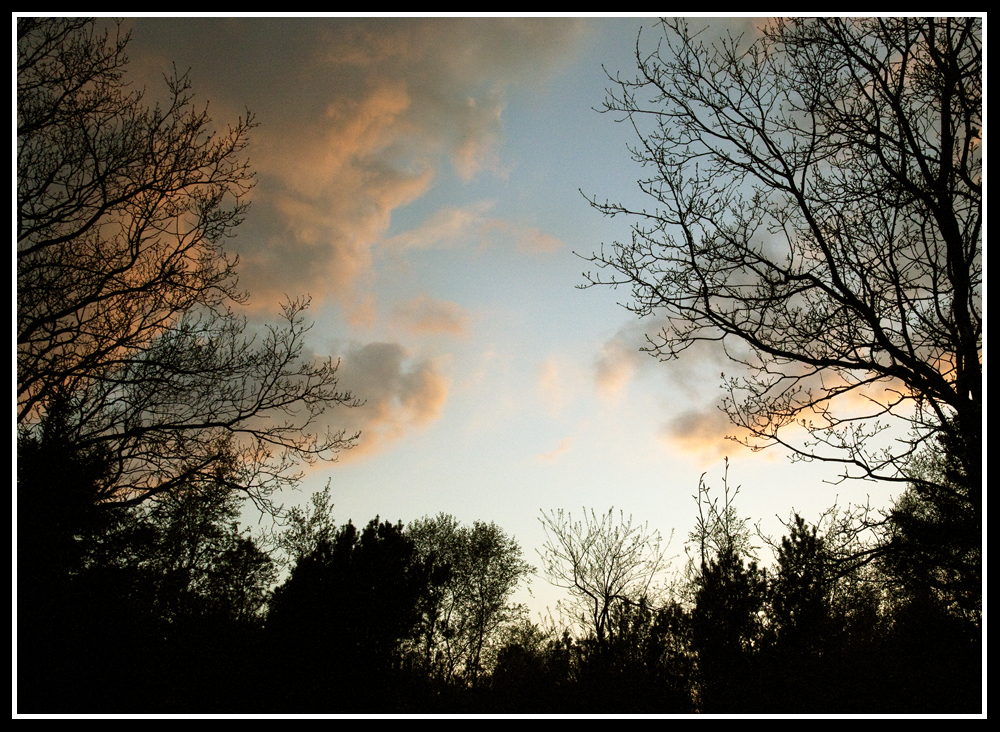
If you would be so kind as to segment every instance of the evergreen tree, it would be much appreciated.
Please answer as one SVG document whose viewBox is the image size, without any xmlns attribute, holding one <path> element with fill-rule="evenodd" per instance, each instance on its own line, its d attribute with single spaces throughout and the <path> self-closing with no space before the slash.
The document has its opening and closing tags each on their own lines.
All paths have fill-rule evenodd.
<svg viewBox="0 0 1000 732">
<path fill-rule="evenodd" d="M 700 694 L 699 711 L 714 713 L 745 713 L 758 711 L 761 703 L 754 673 L 754 662 L 763 634 L 762 615 L 766 598 L 766 573 L 753 561 L 745 565 L 743 558 L 732 550 L 726 550 L 703 566 L 696 583 L 695 604 L 691 614 L 692 645 L 696 653 Z"/>
</svg>

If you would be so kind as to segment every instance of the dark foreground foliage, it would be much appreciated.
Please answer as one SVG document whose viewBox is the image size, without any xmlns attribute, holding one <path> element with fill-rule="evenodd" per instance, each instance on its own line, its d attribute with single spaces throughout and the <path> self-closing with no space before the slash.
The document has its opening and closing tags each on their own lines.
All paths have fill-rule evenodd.
<svg viewBox="0 0 1000 732">
<path fill-rule="evenodd" d="M 231 497 L 199 493 L 138 507 L 105 509 L 83 500 L 103 466 L 100 456 L 23 441 L 18 454 L 19 500 L 17 710 L 22 713 L 656 713 L 978 713 L 981 708 L 981 612 L 967 600 L 979 568 L 967 557 L 969 577 L 944 572 L 956 564 L 951 543 L 935 553 L 924 543 L 918 563 L 909 552 L 907 515 L 935 524 L 933 499 L 909 493 L 900 500 L 876 558 L 844 568 L 833 551 L 834 538 L 795 516 L 777 547 L 777 563 L 767 570 L 737 551 L 739 536 L 721 537 L 722 552 L 710 549 L 668 603 L 628 597 L 613 604 L 603 638 L 531 622 L 511 607 L 480 631 L 457 617 L 462 587 L 485 586 L 502 575 L 485 567 L 478 576 L 453 548 L 509 559 L 498 567 L 518 567 L 519 548 L 499 531 L 498 552 L 455 543 L 447 562 L 426 542 L 428 522 L 463 536 L 450 516 L 413 523 L 412 529 L 375 518 L 362 528 L 304 518 L 285 531 L 301 537 L 305 525 L 323 526 L 291 559 L 239 530 Z M 479 654 L 456 664 L 457 648 L 474 640 Z M 278 584 L 280 564 L 291 565 L 285 581 Z M 60 492 L 67 497 L 56 506 L 45 500 Z M 505 604 L 517 581 L 499 596 Z"/>
</svg>

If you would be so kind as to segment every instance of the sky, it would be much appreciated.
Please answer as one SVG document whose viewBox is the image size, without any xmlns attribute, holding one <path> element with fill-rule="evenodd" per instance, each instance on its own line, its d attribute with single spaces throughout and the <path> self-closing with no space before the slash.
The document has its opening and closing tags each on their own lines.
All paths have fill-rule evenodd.
<svg viewBox="0 0 1000 732">
<path fill-rule="evenodd" d="M 887 506 L 891 489 L 875 483 L 836 482 L 838 471 L 830 464 L 793 463 L 778 449 L 755 453 L 725 438 L 734 431 L 721 410 L 721 373 L 740 373 L 718 350 L 699 348 L 668 364 L 639 351 L 656 320 L 641 321 L 620 306 L 629 292 L 582 288 L 587 255 L 629 235 L 629 221 L 602 217 L 586 199 L 643 202 L 636 183 L 643 174 L 627 152 L 634 132 L 600 109 L 612 74 L 634 74 L 637 36 L 648 50 L 662 34 L 652 18 L 148 18 L 128 19 L 131 78 L 155 97 L 164 72 L 189 70 L 196 104 L 206 103 L 219 130 L 251 109 L 257 122 L 247 154 L 258 176 L 249 213 L 227 248 L 240 255 L 240 284 L 250 292 L 250 313 L 256 320 L 276 320 L 284 298 L 311 296 L 309 347 L 317 357 L 340 359 L 340 386 L 365 401 L 360 409 L 337 408 L 326 416 L 332 428 L 362 433 L 355 448 L 308 470 L 300 489 L 277 498 L 287 505 L 301 504 L 330 482 L 336 523 L 415 519 L 445 511 L 467 524 L 493 521 L 518 540 L 531 564 L 544 543 L 539 511 L 621 511 L 671 539 L 668 556 L 680 556 L 695 519 L 699 478 L 720 493 L 726 461 L 738 511 L 775 538 L 794 508 L 810 521 L 835 502 Z M 539 576 L 514 598 L 542 614 L 564 595 Z M 755 18 L 702 18 L 711 33 L 755 34 Z"/>
</svg>

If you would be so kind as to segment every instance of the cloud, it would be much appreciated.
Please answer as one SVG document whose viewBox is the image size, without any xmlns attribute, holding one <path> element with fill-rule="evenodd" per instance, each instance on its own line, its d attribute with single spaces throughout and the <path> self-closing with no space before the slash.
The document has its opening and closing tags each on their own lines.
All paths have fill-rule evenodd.
<svg viewBox="0 0 1000 732">
<path fill-rule="evenodd" d="M 564 438 L 559 441 L 558 446 L 553 450 L 547 453 L 538 454 L 537 458 L 544 462 L 553 462 L 567 452 L 570 448 L 571 438 Z"/>
<path fill-rule="evenodd" d="M 660 431 L 658 437 L 677 452 L 690 455 L 697 454 L 709 461 L 714 461 L 733 452 L 733 443 L 725 438 L 738 432 L 737 428 L 731 423 L 727 415 L 713 403 L 700 409 L 692 409 L 685 411 L 669 420 Z"/>
<path fill-rule="evenodd" d="M 349 460 L 379 452 L 392 442 L 425 428 L 439 418 L 449 393 L 448 381 L 441 373 L 437 363 L 431 361 L 413 362 L 401 345 L 394 343 L 371 343 L 348 350 L 341 358 L 338 387 L 350 391 L 355 397 L 364 401 L 362 406 L 347 410 L 335 410 L 335 429 L 344 429 L 349 434 L 360 431 L 362 436 L 354 449 L 341 453 L 341 460 Z"/>
<path fill-rule="evenodd" d="M 463 207 L 446 207 L 437 211 L 415 228 L 384 240 L 387 246 L 409 249 L 424 249 L 445 247 L 477 241 L 480 246 L 490 246 L 498 243 L 498 239 L 505 243 L 511 243 L 516 250 L 523 254 L 550 254 L 566 246 L 561 240 L 534 227 L 519 224 L 506 220 L 486 215 L 492 207 L 492 202 L 480 201 Z"/>
<path fill-rule="evenodd" d="M 594 362 L 594 378 L 598 393 L 604 398 L 614 401 L 620 397 L 629 382 L 639 370 L 647 356 L 639 351 L 638 347 L 631 343 L 622 330 L 614 337 L 603 344 Z"/>
<path fill-rule="evenodd" d="M 253 132 L 251 160 L 259 175 L 251 217 L 255 235 L 237 237 L 230 245 L 241 257 L 241 284 L 251 292 L 253 306 L 270 308 L 285 295 L 312 294 L 316 301 L 333 300 L 352 309 L 372 269 L 373 248 L 387 242 L 410 247 L 432 246 L 468 230 L 482 230 L 483 204 L 466 210 L 448 209 L 419 232 L 382 242 L 393 211 L 420 198 L 448 170 L 467 181 L 486 171 L 500 172 L 499 151 L 503 136 L 502 115 L 510 85 L 537 84 L 571 54 L 584 26 L 578 19 L 418 19 L 311 19 L 309 23 L 268 21 L 265 34 L 251 21 L 233 20 L 228 29 L 232 36 L 254 44 L 254 84 L 239 83 L 261 125 Z M 559 243 L 540 231 L 520 231 L 517 246 L 524 251 L 552 251 Z M 294 41 L 294 63 L 266 64 L 261 59 L 284 59 Z M 232 48 L 231 54 L 244 59 L 245 48 Z"/>
<path fill-rule="evenodd" d="M 491 233 L 499 232 L 505 236 L 513 239 L 515 249 L 519 252 L 529 254 L 550 254 L 564 247 L 564 243 L 557 238 L 545 233 L 534 227 L 520 225 L 509 221 L 498 219 L 492 219 L 483 226 L 484 241 L 489 242 Z"/>
<path fill-rule="evenodd" d="M 640 349 L 651 347 L 647 334 L 654 338 L 667 322 L 662 318 L 653 317 L 628 322 L 612 337 L 602 344 L 593 362 L 593 378 L 598 394 L 615 403 L 623 397 L 633 381 L 643 378 L 642 388 L 654 399 L 645 401 L 645 405 L 660 403 L 663 410 L 673 415 L 663 424 L 657 436 L 675 452 L 711 461 L 732 453 L 734 445 L 725 437 L 746 434 L 732 424 L 726 414 L 720 409 L 722 373 L 733 374 L 741 369 L 728 359 L 719 342 L 704 341 L 694 343 L 675 360 L 661 361 Z"/>
<path fill-rule="evenodd" d="M 610 400 L 617 400 L 631 381 L 641 375 L 656 374 L 667 380 L 670 389 L 687 400 L 701 402 L 718 393 L 722 372 L 730 375 L 741 371 L 741 367 L 730 359 L 718 341 L 699 341 L 692 344 L 676 360 L 659 360 L 648 352 L 658 335 L 669 324 L 664 317 L 649 317 L 628 322 L 613 336 L 602 344 L 594 360 L 593 373 L 595 386 L 599 394 Z M 739 348 L 739 344 L 730 345 L 731 352 Z"/>
<path fill-rule="evenodd" d="M 517 240 L 517 249 L 522 252 L 536 254 L 548 254 L 556 251 L 564 246 L 563 242 L 557 238 L 531 227 L 526 227 L 521 230 L 520 235 Z"/>
<path fill-rule="evenodd" d="M 463 207 L 454 207 L 450 206 L 440 209 L 415 228 L 385 240 L 383 244 L 393 247 L 409 249 L 427 249 L 453 245 L 467 239 L 473 238 L 481 240 L 487 221 L 485 214 L 492 206 L 491 202 L 482 201 Z"/>
<path fill-rule="evenodd" d="M 734 445 L 726 438 L 731 436 L 755 444 L 766 444 L 766 440 L 754 438 L 747 429 L 733 424 L 717 399 L 704 402 L 702 406 L 683 411 L 666 422 L 659 433 L 659 437 L 677 451 L 689 454 L 700 454 L 711 461 L 732 453 Z M 881 382 L 856 388 L 820 405 L 830 410 L 828 414 L 804 408 L 798 415 L 795 422 L 782 426 L 780 432 L 781 440 L 791 443 L 801 442 L 809 434 L 798 421 L 804 419 L 818 430 L 830 425 L 828 418 L 838 419 L 880 416 L 885 405 L 894 400 L 896 393 L 891 382 Z M 798 394 L 804 401 L 810 391 L 817 397 L 825 388 L 832 388 L 846 383 L 835 373 L 811 374 L 805 366 L 787 365 L 786 373 L 798 372 L 804 375 L 797 385 L 803 390 Z M 910 408 L 909 404 L 905 403 L 893 412 L 900 413 Z M 747 395 L 736 391 L 737 399 Z"/>
<path fill-rule="evenodd" d="M 469 318 L 460 306 L 454 303 L 421 295 L 411 301 L 398 305 L 395 309 L 396 320 L 401 323 L 412 333 L 425 335 L 430 334 L 447 334 L 461 336 L 465 334 Z"/>
<path fill-rule="evenodd" d="M 559 417 L 569 400 L 569 394 L 565 382 L 565 378 L 562 373 L 559 366 L 554 358 L 549 358 L 540 367 L 538 375 L 538 390 L 543 403 L 552 417 Z"/>
</svg>

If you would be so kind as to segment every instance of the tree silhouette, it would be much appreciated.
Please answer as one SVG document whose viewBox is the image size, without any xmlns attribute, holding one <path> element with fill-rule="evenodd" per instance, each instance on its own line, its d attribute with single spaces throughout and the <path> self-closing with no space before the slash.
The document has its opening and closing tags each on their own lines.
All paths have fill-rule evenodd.
<svg viewBox="0 0 1000 732">
<path fill-rule="evenodd" d="M 634 603 L 652 595 L 655 580 L 665 567 L 665 548 L 661 548 L 661 538 L 658 532 L 650 532 L 647 525 L 633 526 L 631 517 L 626 521 L 621 512 L 619 522 L 615 522 L 612 509 L 599 520 L 593 510 L 580 522 L 573 522 L 571 515 L 561 510 L 548 514 L 543 511 L 540 519 L 547 538 L 541 556 L 543 573 L 551 584 L 570 590 L 574 613 L 586 632 L 592 631 L 601 646 L 605 643 L 611 630 L 610 621 L 613 608 L 618 603 Z"/>
<path fill-rule="evenodd" d="M 771 620 L 779 641 L 800 648 L 807 653 L 819 648 L 824 642 L 823 627 L 830 608 L 830 589 L 829 564 L 824 555 L 824 539 L 817 535 L 818 527 L 808 528 L 801 516 L 795 514 L 790 534 L 783 537 L 778 553 L 776 573 L 770 588 Z"/>
<path fill-rule="evenodd" d="M 126 79 L 128 37 L 99 32 L 93 19 L 17 18 L 17 412 L 19 434 L 37 434 L 43 414 L 60 404 L 63 436 L 83 452 L 103 451 L 110 461 L 95 498 L 103 505 L 133 505 L 162 493 L 217 484 L 220 475 L 267 510 L 272 491 L 295 482 L 299 462 L 330 458 L 353 441 L 343 434 L 314 429 L 320 414 L 330 406 L 355 404 L 350 395 L 336 391 L 336 365 L 330 361 L 314 363 L 303 358 L 306 300 L 289 302 L 284 308 L 285 324 L 254 332 L 233 309 L 247 298 L 237 287 L 235 260 L 222 246 L 244 217 L 254 178 L 243 155 L 253 123 L 249 114 L 223 134 L 212 133 L 207 109 L 195 108 L 186 75 L 167 77 L 168 103 L 150 107 Z"/>
<path fill-rule="evenodd" d="M 755 664 L 764 639 L 764 613 L 767 596 L 766 572 L 758 567 L 746 519 L 739 516 L 734 503 L 741 487 L 730 490 L 727 459 L 723 482 L 723 496 L 712 497 L 711 488 L 701 475 L 695 499 L 699 510 L 694 530 L 689 535 L 686 550 L 689 556 L 682 596 L 690 608 L 689 627 L 690 647 L 696 658 L 695 686 L 698 710 L 712 713 L 728 713 L 758 711 L 761 703 L 756 683 Z"/>
<path fill-rule="evenodd" d="M 695 526 L 688 538 L 688 546 L 697 550 L 697 557 L 690 557 L 690 571 L 694 572 L 706 565 L 711 558 L 729 554 L 745 556 L 755 556 L 747 519 L 739 516 L 735 506 L 735 500 L 739 493 L 741 485 L 731 490 L 728 480 L 728 459 L 726 457 L 723 478 L 723 495 L 712 498 L 711 488 L 705 481 L 705 473 L 699 479 L 698 494 L 694 497 L 699 508 Z"/>
<path fill-rule="evenodd" d="M 323 543 L 333 543 L 337 530 L 332 515 L 333 506 L 329 481 L 324 489 L 311 495 L 308 512 L 299 506 L 294 506 L 285 513 L 285 526 L 276 538 L 276 545 L 283 556 L 280 560 L 285 564 L 293 566 L 300 559 L 316 550 Z"/>
<path fill-rule="evenodd" d="M 85 540 L 90 536 L 103 533 L 113 519 L 100 511 L 98 506 L 101 490 L 107 479 L 111 459 L 100 446 L 82 450 L 73 442 L 65 402 L 59 401 L 52 405 L 34 432 L 19 434 L 17 442 L 17 481 L 16 486 L 17 518 L 19 530 L 17 550 L 19 589 L 30 597 L 32 586 L 46 593 L 64 589 L 71 576 L 83 568 L 86 551 Z"/>
<path fill-rule="evenodd" d="M 428 591 L 430 568 L 416 558 L 413 542 L 406 537 L 401 523 L 380 522 L 376 517 L 360 531 L 350 522 L 338 530 L 333 541 L 321 541 L 315 550 L 299 559 L 286 582 L 275 590 L 266 625 L 278 667 L 290 674 L 279 682 L 277 711 L 350 712 L 394 711 L 404 702 L 393 694 L 404 692 L 404 644 L 415 636 L 420 617 L 421 601 Z"/>
<path fill-rule="evenodd" d="M 968 445 L 981 439 L 963 435 L 959 440 L 946 433 L 940 436 L 938 450 L 926 450 L 910 463 L 911 483 L 890 511 L 883 557 L 887 570 L 906 586 L 910 593 L 927 594 L 951 612 L 978 626 L 982 621 L 982 528 L 980 507 L 974 503 L 977 492 L 963 466 L 965 461 L 958 456 Z"/>
<path fill-rule="evenodd" d="M 20 440 L 18 460 L 18 642 L 17 646 L 18 708 L 27 712 L 179 712 L 232 711 L 254 696 L 254 682 L 237 683 L 232 674 L 258 639 L 263 610 L 276 577 L 275 564 L 238 523 L 240 502 L 224 481 L 214 488 L 164 493 L 136 506 L 108 508 L 94 502 L 110 460 L 101 452 L 80 451 L 62 437 L 59 406 L 43 415 L 41 433 Z M 80 658 L 87 658 L 87 674 L 80 673 Z M 146 678 L 147 684 L 130 685 L 131 678 Z"/>
<path fill-rule="evenodd" d="M 696 653 L 699 683 L 699 710 L 712 713 L 746 713 L 760 710 L 753 665 L 762 635 L 762 613 L 766 598 L 766 576 L 753 560 L 747 566 L 741 556 L 728 549 L 717 557 L 709 560 L 703 567 L 697 581 L 694 607 L 691 615 L 692 645 Z"/>
<path fill-rule="evenodd" d="M 525 620 L 511 628 L 497 654 L 497 661 L 489 679 L 492 705 L 491 711 L 503 713 L 553 713 L 561 708 L 555 692 L 561 682 L 565 684 L 568 674 L 568 663 L 559 668 L 550 644 L 553 640 L 545 630 L 529 620 Z"/>
<path fill-rule="evenodd" d="M 248 496 L 264 511 L 275 511 L 270 498 L 276 489 L 297 483 L 300 463 L 332 458 L 353 439 L 317 426 L 324 409 L 356 402 L 336 388 L 336 363 L 304 359 L 306 299 L 284 305 L 284 326 L 253 326 L 234 309 L 247 301 L 236 280 L 236 260 L 223 247 L 243 218 L 254 177 L 243 154 L 254 122 L 249 114 L 222 133 L 213 132 L 207 108 L 196 108 L 186 74 L 166 77 L 166 103 L 151 105 L 127 77 L 127 36 L 87 18 L 17 18 L 17 343 L 18 697 L 27 711 L 190 711 L 199 699 L 209 709 L 253 696 L 256 684 L 231 682 L 231 669 L 254 644 L 275 565 L 251 537 L 237 528 L 239 497 Z"/>
<path fill-rule="evenodd" d="M 138 520 L 150 528 L 154 538 L 136 549 L 147 555 L 146 564 L 162 579 L 157 603 L 166 618 L 185 616 L 199 620 L 208 616 L 219 616 L 236 622 L 257 623 L 262 620 L 271 588 L 278 578 L 276 565 L 251 536 L 249 529 L 240 529 L 240 500 L 223 483 L 214 489 L 167 494 L 138 506 L 135 511 Z M 116 560 L 123 563 L 136 561 L 126 556 Z"/>
<path fill-rule="evenodd" d="M 781 443 L 798 459 L 835 461 L 850 476 L 906 482 L 905 461 L 937 433 L 972 442 L 956 455 L 973 486 L 973 503 L 979 506 L 982 400 L 982 20 L 978 18 L 820 18 L 771 21 L 752 43 L 730 37 L 710 46 L 683 21 L 664 21 L 665 39 L 649 54 L 636 44 L 637 79 L 616 78 L 604 107 L 631 123 L 639 139 L 631 154 L 651 173 L 638 184 L 655 205 L 649 209 L 591 201 L 604 214 L 632 217 L 632 238 L 588 258 L 599 270 L 586 276 L 589 284 L 631 288 L 630 309 L 640 316 L 662 314 L 667 324 L 649 339 L 649 352 L 667 361 L 700 341 L 719 341 L 748 375 L 726 380 L 725 409 L 754 449 Z M 875 436 L 895 422 L 912 433 L 889 447 Z M 797 443 L 796 426 L 809 436 Z"/>
<path fill-rule="evenodd" d="M 489 653 L 499 641 L 499 632 L 503 622 L 514 619 L 514 611 L 507 603 L 522 580 L 535 570 L 521 558 L 521 547 L 496 524 L 477 521 L 470 527 L 462 527 L 452 515 L 440 514 L 412 522 L 406 529 L 406 536 L 414 542 L 418 555 L 435 568 L 434 593 L 425 609 L 421 630 L 420 649 L 428 674 L 439 668 L 446 683 L 462 677 L 466 683 L 475 684 L 483 670 Z"/>
<path fill-rule="evenodd" d="M 644 596 L 636 602 L 615 604 L 611 614 L 608 645 L 580 659 L 579 681 L 581 701 L 587 699 L 581 709 L 597 713 L 689 713 L 694 711 L 692 692 L 694 658 L 690 650 L 690 616 L 675 602 L 669 602 L 661 607 L 653 607 Z"/>
<path fill-rule="evenodd" d="M 777 566 L 769 580 L 767 617 L 771 648 L 767 649 L 771 661 L 769 679 L 780 691 L 773 694 L 769 710 L 795 713 L 830 712 L 837 686 L 830 659 L 836 647 L 843 639 L 837 635 L 832 599 L 835 578 L 831 573 L 832 562 L 826 552 L 824 537 L 818 535 L 818 525 L 810 526 L 796 513 L 789 524 L 790 533 L 783 537 L 777 550 Z"/>
</svg>

